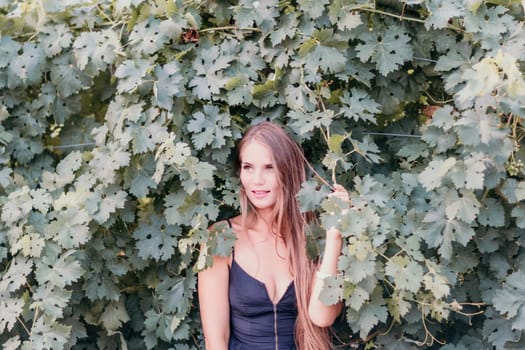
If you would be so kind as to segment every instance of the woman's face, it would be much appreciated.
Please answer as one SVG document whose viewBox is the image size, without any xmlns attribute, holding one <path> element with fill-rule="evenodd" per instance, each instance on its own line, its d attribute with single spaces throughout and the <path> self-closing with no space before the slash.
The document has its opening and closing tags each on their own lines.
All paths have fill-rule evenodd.
<svg viewBox="0 0 525 350">
<path fill-rule="evenodd" d="M 240 175 L 240 180 L 244 188 L 246 194 L 251 204 L 258 210 L 271 209 L 275 206 L 278 196 L 278 183 L 277 172 L 273 163 L 272 156 L 269 148 L 261 143 L 254 140 L 246 143 L 240 153 L 241 166 Z"/>
</svg>

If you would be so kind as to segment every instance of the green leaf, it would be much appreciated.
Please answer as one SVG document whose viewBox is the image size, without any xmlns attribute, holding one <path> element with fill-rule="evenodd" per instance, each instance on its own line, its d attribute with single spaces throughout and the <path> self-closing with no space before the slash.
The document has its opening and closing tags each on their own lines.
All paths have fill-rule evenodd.
<svg viewBox="0 0 525 350">
<path fill-rule="evenodd" d="M 388 313 L 387 307 L 383 304 L 379 304 L 372 301 L 364 305 L 359 312 L 355 312 L 352 308 L 348 308 L 346 316 L 349 323 L 353 330 L 358 331 L 361 338 L 366 339 L 369 333 L 375 325 L 376 326 L 379 322 L 386 322 L 387 317 Z"/>
<path fill-rule="evenodd" d="M 317 128 L 326 127 L 330 126 L 334 117 L 334 112 L 330 110 L 325 111 L 327 112 L 318 111 L 310 112 L 306 112 L 299 110 L 292 110 L 287 113 L 287 115 L 292 120 L 289 126 L 300 134 L 304 134 L 312 131 Z"/>
<path fill-rule="evenodd" d="M 155 83 L 153 92 L 155 97 L 157 106 L 166 110 L 171 111 L 173 106 L 173 101 L 174 97 L 181 95 L 184 90 L 184 78 L 181 72 L 179 64 L 175 62 L 171 62 L 163 66 L 155 66 L 155 76 L 157 79 Z"/>
<path fill-rule="evenodd" d="M 55 286 L 63 288 L 78 280 L 84 273 L 84 271 L 73 255 L 76 252 L 73 250 L 69 250 L 60 255 L 48 252 L 42 257 L 42 261 L 36 265 L 36 277 L 40 284 L 50 283 Z"/>
<path fill-rule="evenodd" d="M 495 309 L 501 313 L 501 315 L 508 319 L 512 322 L 512 329 L 524 331 L 525 327 L 525 323 L 522 322 L 525 320 L 525 289 L 523 286 L 523 281 L 525 277 L 525 273 L 521 270 L 514 272 L 507 277 L 502 289 L 496 290 L 492 300 Z"/>
<path fill-rule="evenodd" d="M 454 133 L 446 132 L 441 129 L 430 126 L 425 131 L 422 136 L 422 140 L 423 140 L 431 146 L 436 148 L 436 153 L 443 153 L 452 148 L 456 145 L 457 141 L 457 135 Z"/>
<path fill-rule="evenodd" d="M 305 212 L 317 210 L 320 206 L 322 202 L 330 192 L 330 189 L 326 186 L 320 186 L 316 181 L 310 180 L 303 183 L 300 190 L 297 195 L 300 205 L 301 212 Z"/>
<path fill-rule="evenodd" d="M 17 317 L 22 313 L 24 306 L 24 301 L 20 298 L 21 299 L 7 297 L 0 293 L 0 330 L 3 334 L 4 330 L 11 331 L 17 322 Z"/>
<path fill-rule="evenodd" d="M 50 75 L 53 85 L 56 86 L 57 91 L 62 97 L 66 98 L 79 92 L 88 86 L 91 80 L 75 66 L 71 56 L 63 55 L 55 58 L 51 67 Z"/>
<path fill-rule="evenodd" d="M 100 322 L 108 332 L 115 331 L 121 328 L 122 324 L 128 322 L 130 319 L 126 309 L 124 297 L 121 297 L 117 302 L 113 301 L 109 303 L 105 306 L 104 310 L 100 317 Z"/>
<path fill-rule="evenodd" d="M 62 324 L 44 317 L 40 317 L 34 322 L 31 333 L 31 347 L 36 350 L 45 349 L 62 349 L 68 341 L 72 326 Z"/>
<path fill-rule="evenodd" d="M 400 322 L 402 317 L 406 316 L 411 309 L 412 305 L 408 300 L 414 299 L 411 293 L 401 290 L 396 289 L 390 298 L 387 299 L 387 306 L 389 312 L 397 322 Z"/>
<path fill-rule="evenodd" d="M 456 17 L 461 17 L 465 14 L 465 9 L 461 6 L 459 6 L 456 2 L 449 0 L 438 0 L 434 1 L 425 3 L 429 12 L 429 16 L 425 19 L 425 27 L 428 29 L 433 28 L 437 29 L 446 28 L 449 24 L 449 19 Z"/>
<path fill-rule="evenodd" d="M 400 25 L 391 25 L 391 26 L 372 31 L 362 31 L 358 37 L 361 42 L 355 48 L 357 52 L 357 57 L 363 62 L 371 61 L 382 75 L 385 76 L 399 68 L 403 63 L 412 59 L 413 54 L 413 50 L 409 43 L 411 39 L 407 32 Z"/>
<path fill-rule="evenodd" d="M 474 193 L 467 191 L 461 191 L 459 194 L 455 191 L 446 191 L 445 207 L 445 211 L 447 219 L 451 220 L 455 219 L 459 219 L 467 223 L 473 222 L 476 218 L 479 212 L 480 203 L 478 201 Z"/>
<path fill-rule="evenodd" d="M 17 290 L 26 283 L 26 279 L 28 275 L 32 272 L 33 263 L 31 260 L 17 256 L 17 257 L 11 260 L 11 263 L 7 271 L 3 272 L 0 281 L 0 295 L 6 295 Z"/>
<path fill-rule="evenodd" d="M 22 45 L 15 41 L 9 36 L 5 36 L 3 35 L 0 39 L 0 68 L 6 68 L 17 53 L 21 49 Z"/>
<path fill-rule="evenodd" d="M 187 129 L 192 133 L 192 141 L 196 149 L 202 149 L 209 144 L 213 148 L 220 148 L 225 145 L 227 137 L 231 137 L 232 135 L 230 128 L 231 121 L 229 115 L 226 113 L 221 113 L 218 107 L 214 105 L 203 105 L 203 112 L 197 112 L 193 114 L 192 118 L 187 125 Z"/>
<path fill-rule="evenodd" d="M 393 282 L 397 288 L 416 293 L 419 289 L 423 280 L 423 269 L 417 262 L 410 260 L 408 256 L 401 255 L 397 255 L 387 262 L 385 266 L 385 274 L 389 276 L 393 277 Z"/>
<path fill-rule="evenodd" d="M 245 0 L 241 0 L 237 6 L 234 6 L 234 21 L 241 27 L 251 27 L 255 25 L 264 31 L 268 31 L 274 27 L 276 22 L 275 19 L 279 14 L 279 6 L 277 0 L 263 0 L 257 1 Z"/>
<path fill-rule="evenodd" d="M 350 94 L 345 90 L 341 99 L 342 106 L 341 110 L 347 118 L 355 120 L 356 122 L 360 120 L 367 121 L 376 124 L 375 115 L 381 112 L 380 105 L 376 102 L 363 90 L 354 88 L 350 90 Z"/>
<path fill-rule="evenodd" d="M 149 222 L 142 222 L 133 234 L 133 238 L 137 240 L 136 245 L 138 250 L 138 254 L 141 258 L 146 259 L 151 258 L 158 261 L 165 261 L 172 257 L 178 244 L 177 239 L 181 233 L 180 227 L 178 226 L 169 225 L 166 220 L 160 217 L 152 217 Z"/>
<path fill-rule="evenodd" d="M 164 48 L 166 43 L 168 43 L 171 39 L 178 38 L 182 32 L 182 29 L 180 25 L 170 19 L 162 21 L 152 18 L 148 20 L 138 22 L 129 35 L 129 44 L 134 58 L 151 56 L 158 51 Z"/>
<path fill-rule="evenodd" d="M 117 52 L 121 50 L 121 46 L 117 32 L 108 29 L 99 32 L 95 31 L 89 32 L 82 32 L 75 40 L 73 44 L 73 53 L 77 63 L 77 66 L 82 70 L 88 68 L 93 70 L 96 72 L 104 70 L 109 65 L 113 63 L 116 57 Z"/>
<path fill-rule="evenodd" d="M 70 47 L 72 43 L 73 36 L 69 28 L 64 24 L 57 24 L 52 26 L 47 26 L 41 29 L 39 36 L 40 42 L 45 52 L 48 57 L 52 57 L 62 52 L 62 50 Z"/>
<path fill-rule="evenodd" d="M 186 314 L 190 311 L 192 298 L 196 288 L 196 280 L 193 274 L 187 277 L 179 276 L 175 278 L 163 277 L 161 282 L 157 289 L 159 294 L 159 298 L 162 302 L 163 310 L 169 313 L 182 314 Z"/>
<path fill-rule="evenodd" d="M 344 281 L 342 276 L 338 275 L 333 275 L 335 276 L 330 276 L 326 277 L 321 280 L 322 285 L 322 289 L 319 298 L 323 304 L 328 305 L 333 305 L 341 301 L 343 296 L 343 285 Z"/>
<path fill-rule="evenodd" d="M 292 39 L 295 35 L 297 28 L 298 22 L 296 13 L 292 12 L 281 17 L 280 19 L 280 23 L 279 27 L 275 28 L 270 35 L 270 39 L 273 46 L 277 45 L 287 38 Z"/>
<path fill-rule="evenodd" d="M 117 91 L 121 93 L 126 92 L 132 92 L 143 84 L 145 78 L 150 70 L 151 63 L 146 60 L 126 60 L 119 65 L 114 73 L 117 78 L 119 78 L 117 87 Z"/>
<path fill-rule="evenodd" d="M 376 267 L 376 261 L 375 257 L 371 254 L 367 254 L 362 257 L 360 255 L 355 255 L 356 253 L 347 252 L 343 251 L 343 255 L 339 257 L 338 268 L 339 270 L 343 271 L 345 276 L 347 276 L 350 281 L 355 284 L 359 283 L 367 277 L 373 275 L 375 271 Z M 363 253 L 357 252 L 357 254 L 361 254 Z"/>
<path fill-rule="evenodd" d="M 421 172 L 419 176 L 419 180 L 425 189 L 429 191 L 441 186 L 443 178 L 456 163 L 456 158 L 451 157 L 444 160 L 431 160 L 425 170 Z"/>
<path fill-rule="evenodd" d="M 64 309 L 67 307 L 72 295 L 72 291 L 63 289 L 54 285 L 47 283 L 49 284 L 44 284 L 37 287 L 33 296 L 33 303 L 31 304 L 31 308 L 41 310 L 48 318 L 55 320 L 63 318 L 64 314 Z"/>
<path fill-rule="evenodd" d="M 423 276 L 423 283 L 426 289 L 430 291 L 434 294 L 435 298 L 440 299 L 447 297 L 450 293 L 450 284 L 447 278 L 440 274 L 440 267 L 436 264 L 430 261 L 426 261 L 427 266 L 430 271 Z"/>
<path fill-rule="evenodd" d="M 298 0 L 299 7 L 302 13 L 304 13 L 307 17 L 311 19 L 315 19 L 319 17 L 323 14 L 325 7 L 329 2 L 329 0 Z"/>
<path fill-rule="evenodd" d="M 354 3 L 343 0 L 336 0 L 334 1 L 330 1 L 328 7 L 328 15 L 332 23 L 337 26 L 339 30 L 351 30 L 358 27 L 362 22 L 362 16 L 358 12 L 350 11 L 355 8 L 357 9 L 359 5 Z"/>
<path fill-rule="evenodd" d="M 210 232 L 210 238 L 206 244 L 211 253 L 212 256 L 230 256 L 233 248 L 233 245 L 237 237 L 235 234 L 225 221 L 219 224 L 215 224 Z"/>
<path fill-rule="evenodd" d="M 350 139 L 355 151 L 356 152 L 363 157 L 368 161 L 374 163 L 380 163 L 382 159 L 379 155 L 380 150 L 376 143 L 375 143 L 370 135 L 365 135 L 362 141 L 354 139 Z"/>
<path fill-rule="evenodd" d="M 8 70 L 8 87 L 15 87 L 23 84 L 30 85 L 38 83 L 42 80 L 44 67 L 46 62 L 44 50 L 38 45 L 28 42 L 23 44 L 21 52 L 17 57 L 10 62 Z"/>
<path fill-rule="evenodd" d="M 507 178 L 504 182 L 501 187 L 501 192 L 504 197 L 508 203 L 513 204 L 517 203 L 525 199 L 525 181 L 518 181 L 512 178 Z"/>
<path fill-rule="evenodd" d="M 501 227 L 505 225 L 505 211 L 501 203 L 499 203 L 496 199 L 492 198 L 488 198 L 481 203 L 480 212 L 477 218 L 478 222 L 483 225 L 494 227 Z"/>
<path fill-rule="evenodd" d="M 511 217 L 515 218 L 516 222 L 516 225 L 520 228 L 525 228 L 525 206 L 518 204 L 512 209 L 511 213 Z"/>
<path fill-rule="evenodd" d="M 496 347 L 496 349 L 505 349 L 505 344 L 509 341 L 514 341 L 515 339 L 519 339 L 520 335 L 519 331 L 512 328 L 512 320 L 502 317 L 498 315 L 494 312 L 487 312 L 487 319 L 484 323 L 483 328 L 483 337 L 488 340 L 489 343 Z"/>
</svg>

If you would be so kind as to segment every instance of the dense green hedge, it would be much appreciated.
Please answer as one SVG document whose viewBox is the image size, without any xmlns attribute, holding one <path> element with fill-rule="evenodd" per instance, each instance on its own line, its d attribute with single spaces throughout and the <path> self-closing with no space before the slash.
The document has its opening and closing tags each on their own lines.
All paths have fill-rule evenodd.
<svg viewBox="0 0 525 350">
<path fill-rule="evenodd" d="M 525 189 L 522 142 L 525 108 L 523 4 L 519 1 L 443 0 L 374 1 L 360 0 L 262 0 L 258 1 L 190 0 L 0 0 L 0 341 L 3 349 L 119 348 L 126 349 L 194 349 L 203 347 L 195 288 L 197 271 L 207 265 L 211 254 L 228 254 L 233 238 L 231 232 L 209 237 L 208 224 L 237 211 L 237 181 L 231 170 L 231 152 L 236 141 L 248 125 L 266 118 L 283 124 L 304 148 L 315 171 L 299 195 L 303 209 L 318 209 L 323 227 L 338 225 L 346 241 L 339 264 L 345 276 L 330 281 L 323 296 L 327 302 L 343 298 L 347 306 L 335 329 L 341 348 L 360 347 L 387 349 L 442 348 L 447 350 L 525 348 L 525 204 Z M 326 198 L 327 184 L 336 181 L 348 187 L 357 210 L 348 212 Z M 312 253 L 322 250 L 322 229 L 312 228 Z"/>
</svg>

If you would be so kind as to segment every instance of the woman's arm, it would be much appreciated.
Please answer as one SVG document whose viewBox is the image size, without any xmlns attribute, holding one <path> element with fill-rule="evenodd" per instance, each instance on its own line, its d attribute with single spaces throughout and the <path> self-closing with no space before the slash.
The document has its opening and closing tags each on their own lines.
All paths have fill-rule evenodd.
<svg viewBox="0 0 525 350">
<path fill-rule="evenodd" d="M 228 287 L 229 279 L 229 271 L 228 258 L 217 256 L 213 258 L 213 265 L 205 270 L 198 273 L 198 290 L 199 304 L 204 337 L 207 350 L 227 350 L 230 332 Z"/>
<path fill-rule="evenodd" d="M 322 279 L 317 276 L 314 279 L 312 292 L 309 304 L 309 316 L 313 323 L 320 327 L 327 327 L 331 326 L 340 313 L 342 308 L 342 301 L 332 305 L 326 305 L 320 300 L 320 296 L 323 286 Z M 318 276 L 334 275 L 338 274 L 337 266 L 342 246 L 342 239 L 340 233 L 335 229 L 329 229 L 327 232 L 327 236 L 323 258 L 318 270 Z"/>
<path fill-rule="evenodd" d="M 342 301 L 332 305 L 325 305 L 320 299 L 320 295 L 323 288 L 322 276 L 333 275 L 338 275 L 337 269 L 339 256 L 340 256 L 343 242 L 340 232 L 334 228 L 329 228 L 326 233 L 326 239 L 325 248 L 322 260 L 314 279 L 311 297 L 309 304 L 309 315 L 313 323 L 321 327 L 327 327 L 331 326 L 342 310 Z M 347 191 L 343 186 L 336 184 L 334 186 L 335 192 L 331 194 L 338 197 L 350 204 Z"/>
</svg>

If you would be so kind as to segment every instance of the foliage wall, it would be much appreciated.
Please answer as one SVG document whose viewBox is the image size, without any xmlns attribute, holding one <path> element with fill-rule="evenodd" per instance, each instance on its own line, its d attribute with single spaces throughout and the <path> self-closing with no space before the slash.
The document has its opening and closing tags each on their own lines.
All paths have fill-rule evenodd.
<svg viewBox="0 0 525 350">
<path fill-rule="evenodd" d="M 237 212 L 236 179 L 232 171 L 231 151 L 247 125 L 266 118 L 283 124 L 303 147 L 315 171 L 299 195 L 304 210 L 317 209 L 322 227 L 338 226 L 346 237 L 339 264 L 345 275 L 327 280 L 323 298 L 327 303 L 343 298 L 346 310 L 334 328 L 340 348 L 396 349 L 441 348 L 448 350 L 524 348 L 525 344 L 525 189 L 522 142 L 525 108 L 523 4 L 519 1 L 389 0 L 236 0 L 149 0 L 0 0 L 0 339 L 3 349 L 196 349 L 202 346 L 196 291 L 196 271 L 205 267 L 211 254 L 228 254 L 233 240 L 231 232 L 209 235 L 208 224 Z M 356 210 L 347 210 L 326 195 L 333 181 L 348 187 Z M 312 255 L 322 250 L 322 229 L 313 227 L 310 234 Z"/>
</svg>

